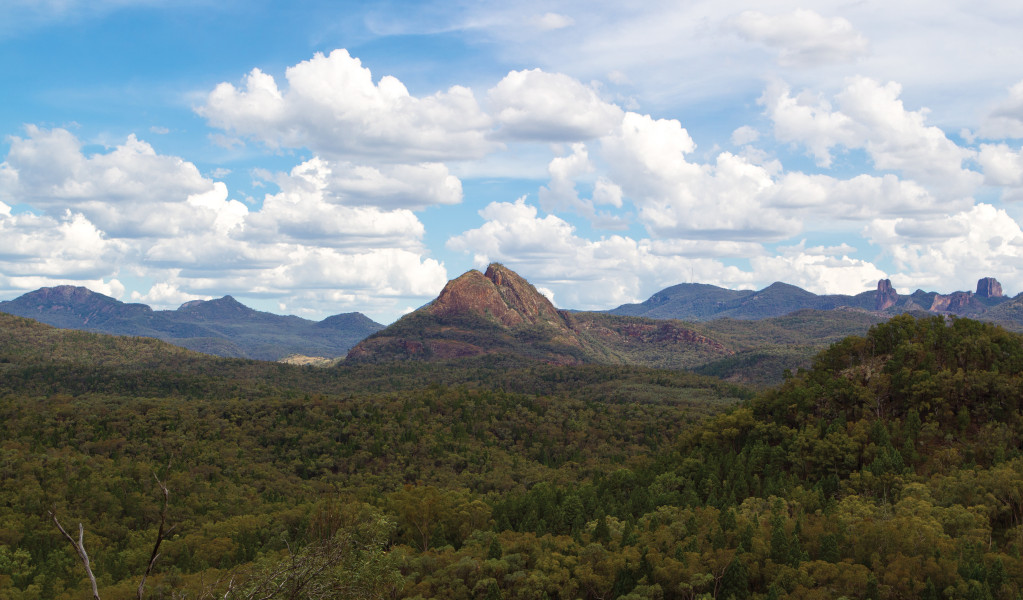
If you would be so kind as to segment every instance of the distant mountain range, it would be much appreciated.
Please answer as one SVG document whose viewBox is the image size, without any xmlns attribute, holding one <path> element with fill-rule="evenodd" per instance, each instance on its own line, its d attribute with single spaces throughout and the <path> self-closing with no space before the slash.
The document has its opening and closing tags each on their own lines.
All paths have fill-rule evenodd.
<svg viewBox="0 0 1023 600">
<path fill-rule="evenodd" d="M 737 381 L 773 384 L 785 370 L 809 366 L 813 356 L 826 345 L 850 335 L 863 335 L 870 327 L 898 313 L 951 314 L 996 322 L 1011 330 L 1023 331 L 1023 297 L 1006 298 L 996 279 L 980 279 L 976 292 L 898 294 L 888 279 L 879 282 L 876 290 L 855 295 L 819 295 L 779 282 L 758 291 L 727 289 L 705 284 L 681 284 L 664 289 L 642 303 L 624 305 L 607 312 L 576 312 L 559 310 L 522 277 L 496 262 L 483 273 L 473 270 L 449 282 L 436 299 L 385 328 L 359 313 L 338 314 L 318 322 L 252 310 L 229 296 L 215 300 L 187 302 L 176 310 L 155 311 L 143 304 L 130 304 L 78 287 L 44 288 L 0 304 L 0 310 L 63 328 L 158 338 L 192 350 L 223 356 L 275 360 L 290 359 L 300 364 L 330 364 L 307 357 L 322 357 L 356 363 L 408 360 L 444 361 L 466 357 L 496 355 L 561 364 L 600 363 L 688 369 Z"/>
<path fill-rule="evenodd" d="M 993 277 L 978 280 L 977 292 L 961 291 L 946 295 L 918 290 L 909 295 L 899 295 L 887 279 L 879 281 L 876 290 L 854 295 L 817 295 L 792 285 L 778 282 L 758 291 L 727 289 L 705 284 L 678 284 L 656 293 L 643 303 L 623 305 L 607 312 L 618 315 L 693 321 L 707 321 L 724 318 L 755 320 L 786 315 L 799 310 L 831 310 L 849 308 L 875 312 L 885 317 L 904 312 L 927 312 L 935 314 L 949 314 L 999 322 L 1011 329 L 1023 329 L 1023 321 L 1018 321 L 1015 315 L 1019 313 L 1020 297 L 1011 300 L 1003 295 L 1001 285 Z"/>
<path fill-rule="evenodd" d="M 155 310 L 143 304 L 125 303 L 82 287 L 60 286 L 36 290 L 10 301 L 0 302 L 0 311 L 32 319 L 61 328 L 92 331 L 120 335 L 153 337 L 190 349 L 214 355 L 265 360 L 279 360 L 294 354 L 329 358 L 344 356 L 357 342 L 384 326 L 359 313 L 338 314 L 317 322 L 294 316 L 283 316 L 254 310 L 227 296 L 216 300 L 187 302 L 176 310 Z"/>
<path fill-rule="evenodd" d="M 808 366 L 813 355 L 827 344 L 849 335 L 866 333 L 870 326 L 884 320 L 883 316 L 860 310 L 801 310 L 785 316 L 754 321 L 724 319 L 703 323 L 689 323 L 676 320 L 618 315 L 605 312 L 574 312 L 558 310 L 526 280 L 502 265 L 492 263 L 484 273 L 472 270 L 449 282 L 434 301 L 362 341 L 349 352 L 346 362 L 387 362 L 399 360 L 441 361 L 466 357 L 490 355 L 514 356 L 558 364 L 599 363 L 696 370 L 729 379 L 755 383 L 771 383 L 780 379 L 784 370 Z"/>
</svg>

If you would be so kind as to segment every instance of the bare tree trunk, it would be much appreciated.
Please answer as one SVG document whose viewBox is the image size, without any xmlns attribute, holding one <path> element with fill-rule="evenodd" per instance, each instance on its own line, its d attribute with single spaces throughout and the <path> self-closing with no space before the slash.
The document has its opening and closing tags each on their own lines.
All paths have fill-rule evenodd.
<svg viewBox="0 0 1023 600">
<path fill-rule="evenodd" d="M 137 599 L 142 600 L 145 583 L 147 578 L 152 571 L 160 555 L 159 552 L 160 545 L 165 537 L 174 528 L 165 529 L 167 508 L 169 503 L 169 490 L 157 477 L 156 480 L 163 494 L 163 503 L 160 514 L 160 522 L 156 539 L 146 571 L 142 575 L 140 583 L 137 590 Z"/>
<path fill-rule="evenodd" d="M 85 549 L 83 540 L 84 536 L 84 528 L 82 523 L 78 524 L 79 534 L 77 542 L 67 533 L 58 520 L 55 512 L 51 510 L 49 513 L 58 529 L 74 548 L 83 564 L 91 584 L 93 593 L 94 600 L 101 600 L 98 591 L 96 579 L 91 569 L 89 558 Z"/>
<path fill-rule="evenodd" d="M 146 579 L 151 573 L 160 555 L 158 550 L 166 536 L 173 528 L 166 528 L 166 518 L 169 499 L 169 490 L 158 478 L 156 480 L 163 494 L 163 502 L 160 514 L 160 522 L 155 543 L 152 551 L 150 560 L 137 589 L 137 599 L 142 600 Z M 75 550 L 83 564 L 92 587 L 94 600 L 101 600 L 98 590 L 96 579 L 92 571 L 89 558 L 85 549 L 83 540 L 84 536 L 84 529 L 83 524 L 79 523 L 79 535 L 77 541 L 63 528 L 58 519 L 54 509 L 48 512 L 58 529 L 69 542 Z"/>
</svg>

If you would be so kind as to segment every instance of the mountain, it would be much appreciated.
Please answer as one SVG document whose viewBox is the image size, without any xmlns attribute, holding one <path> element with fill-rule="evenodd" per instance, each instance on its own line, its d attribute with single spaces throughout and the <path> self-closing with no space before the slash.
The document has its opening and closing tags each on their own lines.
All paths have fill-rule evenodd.
<svg viewBox="0 0 1023 600">
<path fill-rule="evenodd" d="M 694 369 L 739 383 L 765 384 L 780 381 L 785 370 L 809 367 L 813 356 L 828 344 L 849 335 L 862 334 L 884 317 L 860 310 L 836 311 L 807 310 L 766 320 L 728 319 L 697 323 L 594 312 L 572 312 L 559 310 L 522 277 L 496 262 L 483 273 L 472 270 L 449 282 L 435 300 L 362 341 L 350 351 L 345 363 L 383 363 L 396 360 L 439 361 L 486 355 L 511 356 L 557 364 L 621 364 L 670 369 Z M 774 303 L 792 293 L 792 286 L 777 284 L 758 294 L 730 291 L 703 285 L 686 287 L 712 299 L 716 297 L 725 302 L 756 295 L 751 302 Z"/>
<path fill-rule="evenodd" d="M 985 319 L 984 315 L 990 310 L 1008 301 L 996 279 L 987 277 L 979 280 L 976 293 L 961 291 L 946 295 L 918 290 L 909 295 L 899 295 L 888 279 L 879 281 L 876 291 L 869 291 L 854 295 L 818 295 L 789 284 L 777 282 L 759 291 L 733 290 L 705 284 L 682 284 L 670 287 L 656 293 L 643 303 L 622 305 L 607 312 L 612 314 L 653 318 L 704 321 L 723 318 L 756 320 L 786 315 L 796 311 L 809 309 L 826 311 L 849 308 L 876 312 L 888 317 L 902 313 L 920 311 Z M 1023 327 L 1023 319 L 1017 325 Z"/>
<path fill-rule="evenodd" d="M 348 353 L 347 362 L 379 362 L 400 359 L 437 360 L 494 354 L 509 355 L 557 364 L 608 363 L 681 368 L 731 353 L 725 346 L 678 323 L 594 313 L 571 313 L 559 310 L 522 277 L 502 265 L 494 263 L 484 273 L 472 270 L 449 282 L 434 301 L 360 342 Z"/>
<path fill-rule="evenodd" d="M 229 296 L 214 300 L 186 302 L 176 310 L 155 311 L 143 304 L 125 303 L 82 287 L 60 286 L 36 290 L 10 301 L 0 302 L 0 311 L 36 320 L 56 327 L 125 335 L 157 338 L 182 347 L 218 356 L 273 360 L 296 354 L 330 358 L 342 356 L 360 340 L 384 327 L 359 313 L 338 314 L 317 322 L 294 316 L 283 316 L 251 309 Z"/>
</svg>

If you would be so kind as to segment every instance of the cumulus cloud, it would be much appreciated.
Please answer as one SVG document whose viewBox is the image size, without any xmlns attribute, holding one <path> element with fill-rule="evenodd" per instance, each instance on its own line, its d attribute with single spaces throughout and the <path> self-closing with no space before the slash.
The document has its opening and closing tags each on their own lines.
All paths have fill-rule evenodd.
<svg viewBox="0 0 1023 600">
<path fill-rule="evenodd" d="M 1006 200 L 1023 200 L 1023 150 L 1014 150 L 1004 143 L 996 145 L 981 145 L 977 161 L 982 168 L 986 184 L 1003 188 L 1002 198 Z"/>
<path fill-rule="evenodd" d="M 98 280 L 110 274 L 110 265 L 120 261 L 129 250 L 127 245 L 116 240 L 110 240 L 81 214 L 67 212 L 59 218 L 29 213 L 11 214 L 11 208 L 0 202 L 0 272 L 10 280 L 35 281 L 49 278 L 58 279 L 65 282 L 75 280 Z"/>
<path fill-rule="evenodd" d="M 946 282 L 959 282 L 968 289 L 979 277 L 990 276 L 997 277 L 1007 289 L 1023 289 L 1023 276 L 1018 267 L 1023 256 L 1023 232 L 1018 223 L 1003 210 L 986 203 L 979 203 L 969 209 L 953 214 L 939 220 L 931 219 L 924 223 L 905 218 L 875 220 L 865 229 L 865 235 L 889 254 L 901 272 L 892 276 L 901 286 L 910 288 L 939 289 Z"/>
<path fill-rule="evenodd" d="M 914 111 L 907 110 L 900 99 L 901 87 L 893 82 L 883 85 L 866 77 L 855 77 L 848 81 L 846 86 L 835 98 L 837 109 L 825 98 L 805 92 L 792 97 L 789 87 L 779 83 L 769 86 L 760 100 L 773 123 L 775 137 L 780 141 L 804 144 L 822 167 L 831 166 L 833 148 L 864 149 L 879 170 L 897 171 L 927 187 L 939 197 L 948 198 L 968 196 L 982 181 L 982 175 L 964 167 L 963 163 L 975 157 L 974 151 L 959 146 L 949 139 L 940 128 L 926 125 L 926 110 Z"/>
<path fill-rule="evenodd" d="M 872 263 L 858 259 L 850 258 L 846 254 L 836 255 L 835 249 L 804 249 L 800 247 L 793 247 L 777 255 L 753 257 L 749 262 L 759 281 L 782 281 L 819 294 L 843 294 L 854 295 L 875 288 L 878 280 L 888 276 Z"/>
<path fill-rule="evenodd" d="M 758 131 L 754 128 L 749 126 L 742 126 L 734 130 L 730 139 L 733 144 L 739 146 L 753 143 L 759 139 L 760 135 Z"/>
<path fill-rule="evenodd" d="M 811 10 L 798 9 L 790 13 L 772 16 L 756 11 L 745 11 L 733 19 L 732 25 L 737 32 L 748 40 L 758 42 L 778 51 L 778 62 L 784 66 L 808 66 L 849 61 L 866 54 L 868 47 L 867 39 L 855 29 L 849 21 L 840 17 L 827 18 Z"/>
<path fill-rule="evenodd" d="M 252 210 L 230 197 L 226 184 L 202 177 L 194 165 L 174 156 L 160 155 L 150 145 L 131 136 L 124 143 L 98 152 L 86 153 L 81 142 L 67 130 L 28 127 L 26 138 L 12 138 L 10 152 L 0 167 L 0 282 L 0 287 L 25 290 L 60 283 L 87 285 L 96 291 L 124 293 L 117 278 L 123 273 L 155 282 L 146 293 L 135 289 L 133 298 L 166 307 L 185 300 L 227 294 L 278 298 L 283 304 L 326 313 L 360 309 L 387 320 L 412 298 L 424 300 L 440 290 L 447 278 L 441 262 L 427 257 L 422 242 L 424 228 L 411 209 L 433 204 L 449 204 L 461 201 L 461 184 L 443 165 L 432 163 L 366 166 L 315 158 L 273 178 L 281 191 L 267 195 L 259 209 Z M 358 305 L 332 306 L 328 298 L 341 298 Z"/>
<path fill-rule="evenodd" d="M 351 206 L 345 193 L 353 181 L 349 175 L 336 173 L 334 168 L 325 160 L 314 158 L 297 166 L 287 175 L 278 175 L 275 180 L 281 192 L 264 197 L 262 208 L 247 219 L 243 238 L 251 240 L 271 241 L 282 238 L 298 242 L 314 242 L 320 246 L 357 248 L 364 247 L 420 248 L 424 230 L 421 223 L 409 209 L 389 210 L 374 206 L 366 206 L 357 201 Z"/>
<path fill-rule="evenodd" d="M 620 122 L 624 113 L 618 106 L 603 101 L 592 87 L 586 86 L 574 78 L 558 73 L 548 73 L 538 69 L 511 72 L 488 92 L 488 101 L 500 126 L 497 133 L 501 138 L 568 142 L 592 139 L 610 133 Z"/>
<path fill-rule="evenodd" d="M 575 179 L 594 170 L 589 160 L 587 149 L 583 143 L 572 144 L 572 155 L 557 157 L 552 160 L 548 168 L 551 178 L 549 185 L 540 188 L 539 195 L 541 206 L 545 211 L 550 212 L 563 209 L 571 209 L 578 210 L 583 204 L 575 188 Z"/>
<path fill-rule="evenodd" d="M 644 300 L 655 291 L 695 275 L 697 280 L 730 285 L 749 282 L 749 275 L 712 259 L 685 256 L 644 240 L 637 241 L 629 237 L 614 235 L 596 240 L 590 240 L 577 235 L 572 225 L 554 215 L 539 216 L 537 209 L 521 198 L 514 202 L 494 202 L 479 212 L 485 222 L 482 226 L 453 237 L 447 243 L 448 249 L 471 254 L 476 265 L 481 267 L 492 261 L 499 261 L 520 272 L 533 283 L 553 291 L 562 306 L 589 309 L 608 309 L 624 303 Z"/>
<path fill-rule="evenodd" d="M 777 183 L 764 193 L 764 203 L 777 209 L 799 210 L 809 220 L 816 218 L 820 221 L 851 220 L 868 220 L 879 217 L 912 214 L 945 214 L 950 207 L 967 208 L 972 200 L 964 199 L 952 202 L 939 202 L 924 188 L 915 182 L 902 180 L 891 174 L 880 176 L 860 175 L 844 180 L 825 175 L 791 172 L 782 176 Z"/>
<path fill-rule="evenodd" d="M 167 282 L 157 282 L 145 294 L 135 291 L 131 292 L 130 297 L 133 302 L 140 302 L 159 309 L 173 309 L 188 301 L 212 299 L 212 296 L 199 295 L 183 292 L 176 284 Z"/>
<path fill-rule="evenodd" d="M 1023 138 L 1023 81 L 1020 81 L 1009 89 L 1009 97 L 1001 101 L 991 112 L 981 125 L 978 133 L 982 138 L 991 139 Z"/>
<path fill-rule="evenodd" d="M 621 208 L 623 204 L 623 193 L 621 187 L 602 175 L 593 182 L 591 198 L 581 198 L 576 187 L 576 181 L 594 171 L 586 146 L 582 143 L 572 144 L 572 155 L 555 157 L 549 165 L 550 182 L 540 188 L 538 194 L 541 207 L 547 212 L 566 211 L 574 212 L 588 219 L 593 227 L 600 229 L 623 229 L 628 227 L 628 222 L 621 216 L 598 210 L 598 206 L 603 205 Z"/>
<path fill-rule="evenodd" d="M 330 182 L 330 189 L 347 204 L 418 210 L 430 205 L 447 205 L 460 203 L 463 197 L 461 183 L 458 178 L 450 174 L 447 167 L 440 163 L 423 163 L 412 165 L 385 165 L 376 167 L 346 163 L 341 163 L 331 169 L 333 176 Z"/>
<path fill-rule="evenodd" d="M 31 125 L 26 128 L 28 138 L 13 137 L 7 158 L 0 168 L 0 197 L 17 200 L 56 217 L 68 210 L 80 213 L 107 235 L 120 238 L 171 237 L 212 226 L 224 227 L 237 222 L 247 210 L 243 204 L 227 199 L 226 188 L 201 175 L 195 165 L 176 157 L 157 154 L 153 147 L 131 135 L 121 144 L 105 152 L 84 154 L 81 141 L 65 129 L 45 130 Z"/>
<path fill-rule="evenodd" d="M 286 69 L 287 89 L 281 90 L 272 76 L 256 69 L 249 73 L 241 90 L 227 82 L 218 84 L 196 111 L 212 125 L 236 135 L 262 142 L 271 147 L 308 148 L 319 154 L 334 157 L 371 157 L 382 162 L 413 162 L 480 157 L 496 147 L 485 138 L 492 121 L 480 108 L 471 90 L 460 86 L 425 97 L 413 97 L 397 78 L 386 75 L 375 84 L 369 69 L 342 48 L 325 55 L 321 54 Z"/>
<path fill-rule="evenodd" d="M 657 237 L 750 240 L 782 239 L 797 232 L 800 226 L 797 221 L 762 203 L 763 193 L 773 185 L 772 175 L 768 168 L 727 152 L 720 153 L 713 164 L 700 164 L 687 161 L 685 155 L 695 150 L 695 143 L 678 120 L 655 119 L 634 113 L 627 113 L 619 130 L 601 141 L 603 153 L 613 179 L 638 208 L 640 221 Z"/>
</svg>

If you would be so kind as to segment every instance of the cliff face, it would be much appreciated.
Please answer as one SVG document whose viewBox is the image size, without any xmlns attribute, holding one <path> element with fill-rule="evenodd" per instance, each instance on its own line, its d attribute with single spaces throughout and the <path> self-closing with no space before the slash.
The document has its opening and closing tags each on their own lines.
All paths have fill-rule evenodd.
<svg viewBox="0 0 1023 600">
<path fill-rule="evenodd" d="M 895 305 L 898 300 L 898 296 L 889 279 L 885 279 L 878 282 L 875 304 L 875 310 L 881 311 Z"/>
<path fill-rule="evenodd" d="M 959 314 L 964 312 L 971 308 L 972 293 L 968 292 L 960 291 L 945 295 L 937 295 L 933 303 L 929 309 L 930 312 Z"/>
<path fill-rule="evenodd" d="M 1003 296 L 1002 285 L 994 278 L 986 277 L 978 280 L 976 295 L 985 298 L 998 298 Z"/>
<path fill-rule="evenodd" d="M 495 320 L 505 327 L 515 327 L 525 325 L 550 325 L 560 329 L 569 327 L 568 317 L 556 309 L 551 302 L 520 276 L 502 265 L 495 263 L 490 265 L 484 274 L 474 270 L 466 273 L 448 283 L 437 298 L 426 310 L 434 316 L 450 317 L 471 313 Z"/>
<path fill-rule="evenodd" d="M 596 362 L 615 364 L 639 364 L 680 368 L 714 356 L 722 356 L 732 353 L 720 343 L 689 329 L 679 322 L 665 322 L 592 313 L 573 315 L 559 310 L 522 277 L 496 262 L 484 272 L 470 271 L 449 282 L 433 302 L 364 340 L 349 352 L 347 360 L 355 362 L 373 362 L 399 359 L 412 360 L 438 360 L 491 354 L 527 357 L 557 364 Z"/>
</svg>

